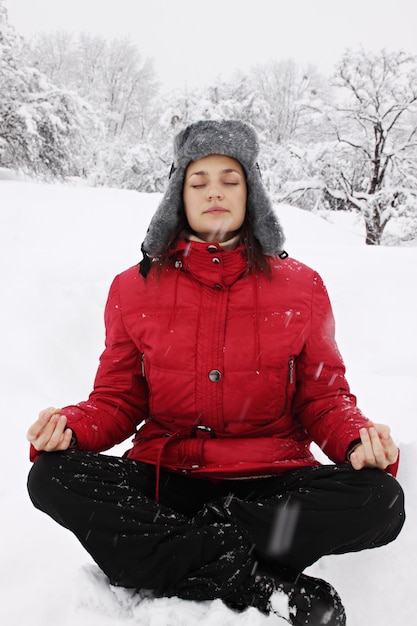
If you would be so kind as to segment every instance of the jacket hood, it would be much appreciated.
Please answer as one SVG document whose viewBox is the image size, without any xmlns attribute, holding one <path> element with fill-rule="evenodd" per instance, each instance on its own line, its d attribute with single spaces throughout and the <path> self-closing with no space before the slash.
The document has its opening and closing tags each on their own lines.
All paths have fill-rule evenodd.
<svg viewBox="0 0 417 626">
<path fill-rule="evenodd" d="M 183 184 L 186 168 L 192 162 L 213 154 L 218 154 L 231 157 L 239 161 L 244 169 L 246 175 L 247 191 L 247 208 L 254 234 L 261 246 L 264 254 L 271 256 L 279 255 L 283 251 L 284 237 L 282 228 L 274 211 L 271 200 L 262 181 L 257 161 L 259 150 L 258 138 L 254 129 L 247 124 L 237 120 L 216 121 L 206 120 L 189 125 L 174 138 L 174 159 L 167 188 L 159 205 L 150 223 L 142 248 L 143 252 L 152 258 L 160 256 L 164 250 L 170 236 L 178 224 L 183 205 Z"/>
</svg>

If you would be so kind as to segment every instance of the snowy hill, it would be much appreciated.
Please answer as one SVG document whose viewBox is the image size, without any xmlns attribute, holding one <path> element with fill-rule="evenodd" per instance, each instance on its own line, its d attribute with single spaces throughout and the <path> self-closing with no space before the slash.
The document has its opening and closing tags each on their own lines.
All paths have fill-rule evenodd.
<svg viewBox="0 0 417 626">
<path fill-rule="evenodd" d="M 60 626 L 194 626 L 197 622 L 203 626 L 281 626 L 279 619 L 260 615 L 254 608 L 239 616 L 225 608 L 220 601 L 198 604 L 172 599 L 151 600 L 122 589 L 113 590 L 74 538 L 32 507 L 26 493 L 26 476 L 30 466 L 25 434 L 40 409 L 50 405 L 62 405 L 83 399 L 89 393 L 103 342 L 103 309 L 112 276 L 138 261 L 140 244 L 160 196 L 110 189 L 96 189 L 0 180 L 1 332 L 1 411 L 0 498 L 2 515 L 0 589 L 0 618 L 3 625 Z M 349 626 L 410 626 L 416 619 L 411 600 L 417 584 L 417 497 L 415 461 L 417 454 L 417 358 L 417 248 L 366 248 L 355 221 L 332 224 L 314 215 L 286 206 L 277 208 L 286 232 L 288 253 L 320 271 L 329 290 L 335 312 L 339 345 L 347 365 L 348 378 L 364 412 L 375 421 L 390 424 L 403 453 L 399 477 L 405 489 L 408 520 L 397 542 L 378 550 L 323 559 L 309 570 L 333 583 L 340 593 L 347 610 Z"/>
</svg>

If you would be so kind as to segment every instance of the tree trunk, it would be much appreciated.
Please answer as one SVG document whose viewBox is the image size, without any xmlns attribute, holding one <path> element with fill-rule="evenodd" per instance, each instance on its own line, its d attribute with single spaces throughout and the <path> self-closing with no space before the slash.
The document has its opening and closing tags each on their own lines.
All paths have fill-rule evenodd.
<svg viewBox="0 0 417 626">
<path fill-rule="evenodd" d="M 374 210 L 371 215 L 365 215 L 366 242 L 367 245 L 380 245 L 384 225 L 381 226 L 378 211 Z"/>
</svg>

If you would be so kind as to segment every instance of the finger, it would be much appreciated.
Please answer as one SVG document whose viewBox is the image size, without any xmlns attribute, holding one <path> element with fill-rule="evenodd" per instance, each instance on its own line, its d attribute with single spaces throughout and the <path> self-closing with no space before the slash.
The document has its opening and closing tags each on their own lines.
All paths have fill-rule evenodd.
<svg viewBox="0 0 417 626">
<path fill-rule="evenodd" d="M 62 427 L 60 433 L 58 423 L 61 415 L 54 413 L 49 419 L 46 425 L 32 438 L 31 442 L 34 447 L 39 451 L 50 451 L 51 449 L 50 444 L 51 438 L 55 437 L 53 443 L 58 441 L 63 431 Z M 59 429 L 56 431 L 57 427 Z"/>
<path fill-rule="evenodd" d="M 73 432 L 70 428 L 65 428 L 59 439 L 58 438 L 53 442 L 49 441 L 47 447 L 45 451 L 49 452 L 56 451 L 62 451 L 68 449 L 70 446 Z"/>
<path fill-rule="evenodd" d="M 383 438 L 389 437 L 391 432 L 390 427 L 384 424 L 377 423 L 373 423 L 372 425 L 377 431 L 379 435 Z"/>
<path fill-rule="evenodd" d="M 66 415 L 58 415 L 54 414 L 51 418 L 50 423 L 48 426 L 47 433 L 50 436 L 44 444 L 43 450 L 47 451 L 53 451 L 59 448 L 61 444 L 64 437 L 64 433 L 67 420 Z M 52 431 L 49 430 L 53 427 Z"/>
<path fill-rule="evenodd" d="M 29 428 L 27 432 L 27 438 L 32 444 L 41 433 L 45 427 L 49 423 L 51 416 L 59 412 L 61 410 L 54 407 L 49 407 L 49 408 L 42 410 L 39 414 L 38 418 Z"/>
<path fill-rule="evenodd" d="M 37 421 L 29 428 L 28 433 L 28 437 L 29 441 L 35 445 L 36 442 L 49 439 L 55 427 L 55 423 L 57 418 L 55 414 L 49 415 L 45 412 L 41 413 Z"/>
<path fill-rule="evenodd" d="M 386 450 L 382 443 L 379 433 L 375 427 L 371 427 L 369 430 L 369 435 L 373 453 L 374 461 L 376 467 L 383 469 L 387 466 L 387 459 Z"/>
<path fill-rule="evenodd" d="M 398 460 L 399 451 L 397 446 L 391 435 L 391 431 L 389 426 L 382 424 L 374 424 L 375 427 L 379 435 L 381 443 L 383 447 L 385 452 L 385 456 L 387 461 L 386 466 L 394 463 Z"/>
<path fill-rule="evenodd" d="M 42 436 L 42 434 L 48 426 L 51 418 L 46 416 L 38 417 L 38 420 L 30 426 L 27 432 L 27 438 L 29 442 L 34 443 L 38 438 Z"/>
<path fill-rule="evenodd" d="M 350 456 L 350 462 L 352 466 L 355 470 L 359 470 L 363 468 L 365 465 L 365 456 L 363 450 L 363 446 L 361 445 L 360 444 Z"/>
<path fill-rule="evenodd" d="M 397 446 L 393 440 L 392 440 L 385 445 L 385 452 L 388 463 L 388 464 L 392 464 L 396 462 L 398 458 L 399 452 L 399 450 Z"/>
<path fill-rule="evenodd" d="M 37 420 L 39 423 L 44 425 L 48 423 L 52 416 L 60 413 L 60 409 L 59 409 L 55 407 L 50 407 L 48 408 L 43 410 L 39 413 L 38 420 Z"/>
<path fill-rule="evenodd" d="M 384 469 L 387 466 L 386 453 L 378 433 L 373 425 L 368 428 L 361 429 L 360 433 L 363 446 L 363 450 L 365 457 L 364 465 L 368 467 L 376 467 Z"/>
<path fill-rule="evenodd" d="M 361 428 L 359 433 L 361 439 L 363 452 L 364 456 L 365 464 L 372 467 L 375 463 L 375 457 L 372 443 L 371 439 L 370 434 L 367 428 Z"/>
<path fill-rule="evenodd" d="M 69 448 L 72 440 L 73 432 L 70 428 L 66 428 L 63 433 L 59 446 L 57 449 L 61 450 L 65 450 Z"/>
<path fill-rule="evenodd" d="M 389 427 L 382 425 L 374 425 L 367 429 L 367 433 L 361 431 L 361 440 L 364 442 L 363 449 L 365 456 L 364 466 L 375 467 L 385 470 L 389 464 L 395 463 L 398 457 L 398 449 L 391 437 Z"/>
</svg>

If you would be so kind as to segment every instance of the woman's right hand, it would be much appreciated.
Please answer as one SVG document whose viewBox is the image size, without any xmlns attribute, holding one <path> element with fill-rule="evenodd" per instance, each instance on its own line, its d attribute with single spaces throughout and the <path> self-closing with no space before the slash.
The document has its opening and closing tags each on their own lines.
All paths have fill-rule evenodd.
<svg viewBox="0 0 417 626">
<path fill-rule="evenodd" d="M 50 407 L 40 412 L 38 418 L 30 427 L 27 433 L 27 438 L 37 451 L 53 452 L 54 451 L 62 451 L 68 449 L 70 445 L 73 433 L 71 429 L 66 427 L 67 418 L 61 414 L 60 409 L 54 407 Z"/>
</svg>

